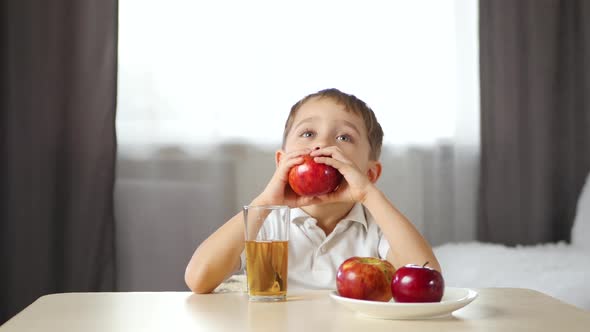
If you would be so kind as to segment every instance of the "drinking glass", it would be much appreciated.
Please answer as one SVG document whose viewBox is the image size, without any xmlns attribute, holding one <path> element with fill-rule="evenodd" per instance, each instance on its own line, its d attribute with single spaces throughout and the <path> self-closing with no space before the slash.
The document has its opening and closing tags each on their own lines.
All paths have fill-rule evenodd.
<svg viewBox="0 0 590 332">
<path fill-rule="evenodd" d="M 289 206 L 271 205 L 253 206 L 243 206 L 243 214 L 245 226 L 245 246 L 248 295 L 250 301 L 285 301 L 287 290 L 289 223 Z"/>
</svg>

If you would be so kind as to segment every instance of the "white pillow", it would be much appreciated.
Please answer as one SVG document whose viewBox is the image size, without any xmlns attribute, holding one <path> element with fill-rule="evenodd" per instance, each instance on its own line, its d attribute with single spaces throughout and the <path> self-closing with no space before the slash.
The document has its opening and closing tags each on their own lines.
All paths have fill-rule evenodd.
<svg viewBox="0 0 590 332">
<path fill-rule="evenodd" d="M 589 173 L 577 203 L 576 213 L 572 230 L 571 239 L 572 245 L 577 247 L 590 249 L 590 175 Z"/>
</svg>

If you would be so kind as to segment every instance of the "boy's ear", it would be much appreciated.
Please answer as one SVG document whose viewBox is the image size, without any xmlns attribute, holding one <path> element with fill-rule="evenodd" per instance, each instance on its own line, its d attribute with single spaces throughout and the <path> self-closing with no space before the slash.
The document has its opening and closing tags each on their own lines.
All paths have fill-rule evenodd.
<svg viewBox="0 0 590 332">
<path fill-rule="evenodd" d="M 278 167 L 279 164 L 281 159 L 284 154 L 284 151 L 280 150 L 277 150 L 275 153 L 275 165 Z"/>
<path fill-rule="evenodd" d="M 382 164 L 378 161 L 370 161 L 369 168 L 367 172 L 367 175 L 369 179 L 372 183 L 374 183 L 380 178 L 382 171 Z"/>
</svg>

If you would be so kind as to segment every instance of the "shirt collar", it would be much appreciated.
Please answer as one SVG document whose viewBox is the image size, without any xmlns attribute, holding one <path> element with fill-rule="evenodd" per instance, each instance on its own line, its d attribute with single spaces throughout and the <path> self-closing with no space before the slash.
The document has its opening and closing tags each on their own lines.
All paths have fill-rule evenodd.
<svg viewBox="0 0 590 332">
<path fill-rule="evenodd" d="M 364 226 L 366 231 L 368 227 L 365 212 L 362 203 L 356 203 L 345 217 L 340 221 L 344 221 L 348 220 L 353 222 L 357 222 Z M 311 216 L 306 213 L 306 212 L 299 208 L 293 208 L 290 212 L 290 216 L 291 222 L 297 224 L 301 224 L 306 220 L 312 218 Z"/>
</svg>

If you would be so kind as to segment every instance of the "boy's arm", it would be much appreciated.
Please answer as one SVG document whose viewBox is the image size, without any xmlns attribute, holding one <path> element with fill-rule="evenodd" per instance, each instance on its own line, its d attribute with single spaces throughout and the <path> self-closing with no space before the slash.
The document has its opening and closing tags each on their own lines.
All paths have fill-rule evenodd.
<svg viewBox="0 0 590 332">
<path fill-rule="evenodd" d="M 397 268 L 407 264 L 413 264 L 422 265 L 428 261 L 428 266 L 441 272 L 441 267 L 433 252 L 431 247 L 414 226 L 401 212 L 397 210 L 382 192 L 375 185 L 370 185 L 364 200 L 362 203 L 370 212 L 379 226 L 391 246 L 387 254 L 387 260 Z"/>
<path fill-rule="evenodd" d="M 187 266 L 185 273 L 185 281 L 188 287 L 195 293 L 208 293 L 212 291 L 232 273 L 238 270 L 240 263 L 240 255 L 244 249 L 244 228 L 243 216 L 241 211 L 223 225 L 203 242 L 195 251 Z M 277 162 L 277 169 L 264 191 L 250 205 L 286 205 L 293 207 L 307 205 L 315 202 L 316 198 L 304 197 L 297 197 L 287 185 L 288 181 L 288 171 L 292 167 L 303 162 L 301 155 L 309 153 L 310 150 L 301 150 L 282 155 Z"/>
<path fill-rule="evenodd" d="M 190 289 L 196 293 L 209 293 L 212 291 L 233 272 L 238 270 L 240 263 L 240 255 L 244 247 L 244 231 L 243 218 L 239 212 L 205 240 L 195 251 L 187 266 L 185 273 L 185 282 Z"/>
<path fill-rule="evenodd" d="M 327 164 L 336 168 L 342 173 L 346 181 L 344 185 L 340 187 L 334 192 L 319 198 L 325 202 L 338 201 L 349 201 L 360 202 L 368 209 L 391 246 L 386 258 L 397 268 L 407 264 L 417 264 L 422 265 L 427 262 L 429 266 L 441 272 L 441 268 L 430 246 L 409 220 L 400 212 L 394 206 L 380 190 L 374 184 L 380 175 L 380 167 L 371 171 L 371 176 L 362 173 L 358 167 L 349 159 L 343 153 L 338 147 L 328 147 L 318 150 L 314 150 L 311 154 L 315 161 Z"/>
<path fill-rule="evenodd" d="M 188 287 L 195 293 L 210 293 L 232 273 L 238 270 L 240 266 L 240 255 L 244 248 L 244 225 L 242 212 L 239 212 L 205 240 L 195 251 L 187 266 L 185 273 L 185 281 Z M 255 205 L 264 204 L 255 200 L 250 204 Z"/>
</svg>

